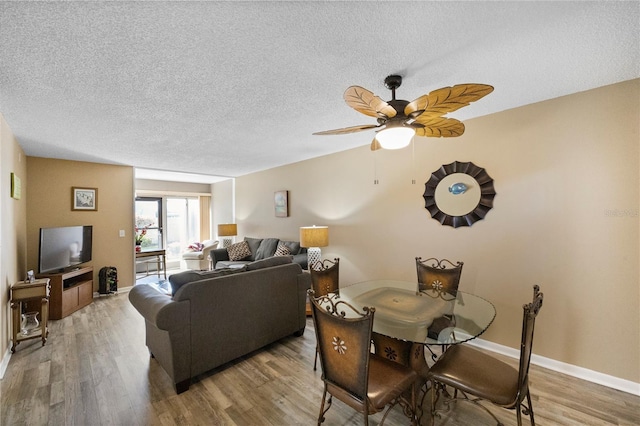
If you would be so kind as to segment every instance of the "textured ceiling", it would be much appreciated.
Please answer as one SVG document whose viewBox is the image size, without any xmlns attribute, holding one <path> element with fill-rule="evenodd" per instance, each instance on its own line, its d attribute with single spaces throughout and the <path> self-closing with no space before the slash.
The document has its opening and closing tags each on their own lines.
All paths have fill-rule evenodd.
<svg viewBox="0 0 640 426">
<path fill-rule="evenodd" d="M 371 131 L 339 136 L 312 136 L 313 132 L 375 122 L 345 105 L 342 94 L 349 85 L 360 85 L 389 100 L 391 94 L 383 85 L 384 76 L 397 72 L 405 77 L 396 97 L 411 100 L 440 87 L 463 83 L 485 83 L 496 87 L 492 94 L 450 116 L 463 120 L 630 79 L 640 77 L 640 2 L 217 2 L 4 2 L 0 2 L 0 110 L 27 155 L 135 166 L 141 168 L 233 177 L 368 144 L 375 134 Z"/>
</svg>

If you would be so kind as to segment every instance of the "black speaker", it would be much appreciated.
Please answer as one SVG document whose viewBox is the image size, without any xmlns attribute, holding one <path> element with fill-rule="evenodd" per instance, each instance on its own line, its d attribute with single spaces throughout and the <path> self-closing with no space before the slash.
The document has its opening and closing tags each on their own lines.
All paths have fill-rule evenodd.
<svg viewBox="0 0 640 426">
<path fill-rule="evenodd" d="M 118 283 L 117 274 L 117 269 L 112 266 L 106 266 L 101 268 L 99 272 L 99 294 L 109 294 L 117 292 L 117 281 Z"/>
</svg>

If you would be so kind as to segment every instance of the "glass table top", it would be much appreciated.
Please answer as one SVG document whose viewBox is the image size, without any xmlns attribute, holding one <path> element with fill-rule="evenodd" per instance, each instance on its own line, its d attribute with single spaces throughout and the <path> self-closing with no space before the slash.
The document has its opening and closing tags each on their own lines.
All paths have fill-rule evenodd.
<svg viewBox="0 0 640 426">
<path fill-rule="evenodd" d="M 339 298 L 361 311 L 364 306 L 375 308 L 373 331 L 388 336 L 408 341 L 431 345 L 446 345 L 464 342 L 478 337 L 492 324 L 496 314 L 495 307 L 488 300 L 459 290 L 455 296 L 433 290 L 423 290 L 419 292 L 417 282 L 386 280 L 370 280 L 340 288 Z"/>
</svg>

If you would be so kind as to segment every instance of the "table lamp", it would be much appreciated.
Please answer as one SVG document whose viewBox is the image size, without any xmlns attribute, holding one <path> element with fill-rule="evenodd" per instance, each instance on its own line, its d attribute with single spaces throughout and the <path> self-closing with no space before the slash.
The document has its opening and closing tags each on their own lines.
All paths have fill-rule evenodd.
<svg viewBox="0 0 640 426">
<path fill-rule="evenodd" d="M 233 244 L 233 237 L 237 235 L 237 224 L 218 224 L 218 237 L 229 237 L 222 239 L 223 243 L 223 248 L 227 248 Z"/>
<path fill-rule="evenodd" d="M 321 251 L 320 247 L 324 247 L 328 246 L 329 239 L 328 236 L 328 226 L 314 226 L 310 227 L 300 227 L 300 243 L 301 247 L 308 248 L 308 267 L 311 268 L 316 264 L 314 263 L 321 261 Z"/>
</svg>

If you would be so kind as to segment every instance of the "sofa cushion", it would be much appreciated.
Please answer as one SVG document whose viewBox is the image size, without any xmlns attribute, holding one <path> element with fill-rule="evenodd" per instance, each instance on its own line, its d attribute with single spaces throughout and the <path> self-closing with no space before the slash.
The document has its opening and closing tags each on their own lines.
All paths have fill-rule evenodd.
<svg viewBox="0 0 640 426">
<path fill-rule="evenodd" d="M 229 260 L 233 261 L 240 260 L 247 258 L 252 255 L 249 245 L 245 240 L 241 242 L 237 243 L 227 247 L 227 251 L 229 256 Z"/>
<path fill-rule="evenodd" d="M 260 238 L 245 237 L 244 240 L 245 241 L 249 244 L 249 247 L 251 251 L 251 255 L 249 259 L 250 261 L 256 260 L 256 257 L 255 257 L 261 242 L 262 242 L 262 239 Z"/>
<path fill-rule="evenodd" d="M 279 239 L 277 238 L 264 238 L 261 242 L 255 255 L 255 260 L 259 260 L 274 256 L 277 246 Z"/>
<path fill-rule="evenodd" d="M 286 256 L 291 254 L 289 247 L 285 245 L 282 241 L 279 241 L 276 250 L 274 254 L 274 256 Z"/>
<path fill-rule="evenodd" d="M 175 295 L 178 290 L 184 285 L 191 282 L 227 275 L 232 273 L 244 271 L 244 268 L 236 268 L 232 269 L 220 269 L 213 271 L 187 271 L 171 275 L 169 281 L 171 285 L 172 295 Z"/>
<path fill-rule="evenodd" d="M 293 262 L 294 262 L 300 265 L 302 269 L 307 270 L 308 268 L 308 254 L 305 252 L 294 255 L 293 256 Z"/>
<path fill-rule="evenodd" d="M 289 248 L 289 251 L 291 255 L 295 255 L 300 253 L 300 242 L 296 241 L 280 241 L 280 243 L 281 243 Z"/>
<path fill-rule="evenodd" d="M 251 262 L 250 260 L 234 261 L 226 260 L 228 261 L 218 261 L 215 266 L 215 270 L 222 269 L 226 269 L 231 268 L 236 269 L 240 269 Z"/>
<path fill-rule="evenodd" d="M 276 257 L 271 257 L 264 259 L 252 262 L 246 265 L 246 271 L 251 271 L 259 269 L 281 265 L 286 264 L 292 263 L 292 256 L 274 256 Z"/>
</svg>

